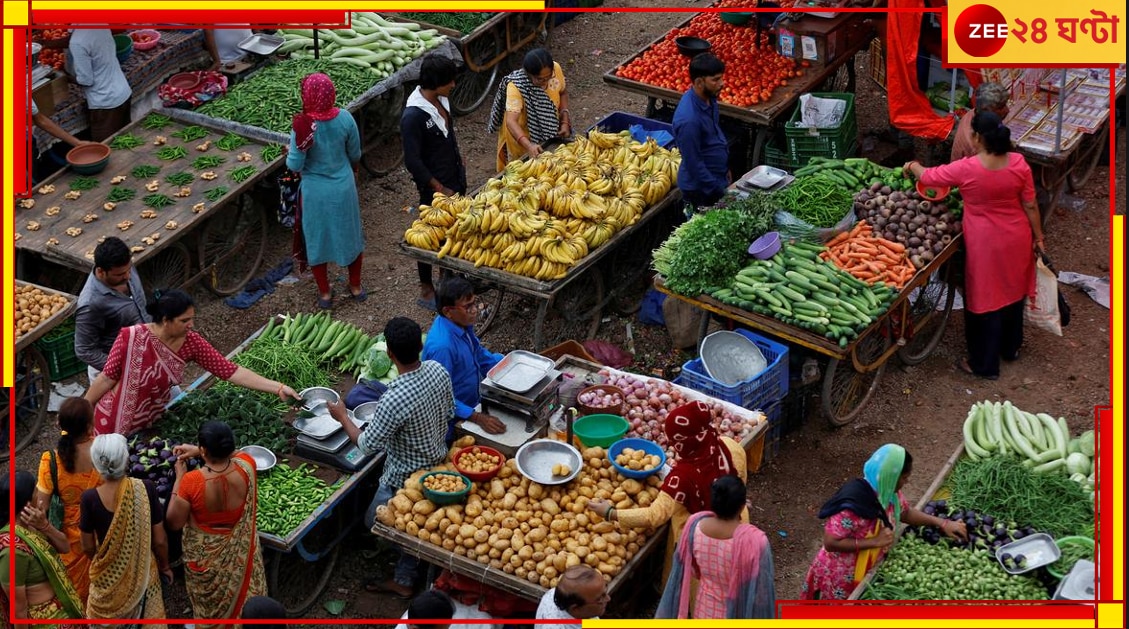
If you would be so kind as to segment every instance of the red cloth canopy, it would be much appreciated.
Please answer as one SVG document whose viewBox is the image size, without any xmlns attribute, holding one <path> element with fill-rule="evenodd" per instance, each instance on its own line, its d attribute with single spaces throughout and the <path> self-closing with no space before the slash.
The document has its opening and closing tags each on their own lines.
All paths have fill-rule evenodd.
<svg viewBox="0 0 1129 629">
<path fill-rule="evenodd" d="M 946 140 L 952 130 L 956 120 L 953 116 L 941 116 L 935 113 L 928 99 L 917 87 L 917 58 L 921 24 L 924 14 L 920 12 L 889 12 L 886 27 L 887 67 L 886 80 L 890 121 L 896 127 L 914 136 L 936 141 Z M 926 0 L 889 0 L 889 8 L 924 8 Z"/>
</svg>

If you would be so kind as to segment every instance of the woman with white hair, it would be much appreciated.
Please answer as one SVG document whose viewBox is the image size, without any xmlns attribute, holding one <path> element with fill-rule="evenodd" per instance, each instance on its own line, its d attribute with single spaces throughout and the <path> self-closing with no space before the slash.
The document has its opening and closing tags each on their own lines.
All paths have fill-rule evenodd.
<svg viewBox="0 0 1129 629">
<path fill-rule="evenodd" d="M 163 523 L 164 511 L 152 482 L 127 477 L 129 454 L 126 438 L 118 433 L 95 436 L 90 452 L 92 464 L 104 480 L 102 484 L 81 494 L 79 525 L 83 549 L 92 559 L 90 569 L 90 594 L 87 604 L 87 617 L 91 619 L 137 619 L 165 617 L 161 586 L 161 574 L 171 582 L 172 574 L 168 559 L 167 539 Z M 165 624 L 140 623 L 126 626 L 148 629 L 165 628 Z"/>
<path fill-rule="evenodd" d="M 974 144 L 972 122 L 975 113 L 982 111 L 992 112 L 999 116 L 1001 120 L 1006 119 L 1009 113 L 1010 92 L 1004 85 L 994 82 L 983 82 L 975 89 L 975 109 L 966 113 L 959 121 L 956 130 L 951 151 L 950 162 L 955 162 L 967 157 L 975 155 L 979 152 L 978 146 Z"/>
</svg>

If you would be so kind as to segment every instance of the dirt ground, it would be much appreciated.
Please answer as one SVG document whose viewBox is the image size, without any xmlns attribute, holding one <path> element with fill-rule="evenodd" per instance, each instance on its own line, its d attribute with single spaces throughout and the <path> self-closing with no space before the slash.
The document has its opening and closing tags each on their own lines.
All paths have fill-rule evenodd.
<svg viewBox="0 0 1129 629">
<path fill-rule="evenodd" d="M 1110 401 L 1110 313 L 1075 288 L 1063 287 L 1075 316 L 1062 339 L 1029 329 L 1021 361 L 1005 365 L 997 382 L 969 378 L 951 366 L 964 350 L 962 313 L 954 312 L 939 349 L 920 366 L 906 367 L 892 359 L 872 401 L 859 418 L 845 428 L 833 429 L 818 414 L 818 391 L 814 396 L 792 395 L 787 402 L 798 429 L 784 436 L 775 457 L 748 481 L 755 509 L 751 520 L 769 535 L 775 557 L 777 598 L 796 598 L 810 561 L 821 544 L 821 523 L 815 516 L 821 503 L 849 478 L 860 475 L 863 462 L 875 448 L 886 442 L 899 442 L 913 453 L 916 466 L 905 495 L 914 502 L 925 490 L 961 441 L 961 424 L 971 404 L 979 400 L 1010 400 L 1021 408 L 1066 417 L 1075 432 L 1093 424 L 1094 407 Z M 565 69 L 575 129 L 584 129 L 613 110 L 644 114 L 646 99 L 605 85 L 602 74 L 688 16 L 683 13 L 587 13 L 556 27 L 549 48 Z M 364 177 L 361 188 L 366 246 L 364 281 L 371 299 L 361 305 L 339 297 L 333 314 L 376 334 L 391 316 L 408 315 L 426 326 L 432 316 L 417 305 L 416 263 L 397 252 L 402 232 L 415 217 L 408 212 L 417 194 L 403 168 L 385 178 Z M 1059 269 L 1100 277 L 1110 275 L 1109 167 L 1101 166 L 1085 188 L 1074 192 L 1049 223 L 1046 247 Z M 344 549 L 326 589 L 306 616 L 330 618 L 324 602 L 345 600 L 344 618 L 398 618 L 406 603 L 364 592 L 363 581 L 376 573 L 390 573 L 390 555 L 378 552 L 372 536 L 355 529 L 342 543 Z M 279 289 L 245 311 L 235 310 L 197 288 L 197 329 L 224 352 L 230 351 L 275 313 L 313 311 L 316 292 L 311 278 Z M 666 329 L 643 326 L 633 319 L 605 314 L 596 337 L 623 345 L 627 324 L 633 325 L 637 371 L 671 373 L 688 357 L 672 349 Z M 473 114 L 457 121 L 460 144 L 468 160 L 468 179 L 472 188 L 493 174 L 495 138 L 484 131 L 489 102 Z M 491 349 L 502 352 L 532 346 L 531 305 L 509 298 L 485 341 Z M 884 91 L 869 79 L 865 51 L 857 57 L 857 112 L 860 135 L 879 134 L 888 128 Z M 652 595 L 614 601 L 607 617 L 644 617 L 653 611 Z M 270 226 L 271 245 L 262 271 L 285 261 L 291 236 L 276 224 Z M 180 581 L 167 594 L 169 616 L 184 615 L 189 607 Z M 876 136 L 864 156 L 894 162 L 895 145 Z M 17 459 L 21 469 L 33 469 L 42 449 L 49 446 L 46 433 Z M 1124 168 L 1118 171 L 1117 213 L 1124 213 Z M 347 294 L 343 269 L 336 271 L 337 296 Z M 652 1 L 655 7 L 693 7 L 679 0 Z M 926 159 L 930 148 L 918 142 L 918 157 Z M 1124 155 L 1124 135 L 1119 128 L 1118 155 Z M 611 0 L 604 6 L 614 8 L 633 3 Z M 639 574 L 645 588 L 651 575 Z M 640 299 L 645 283 L 633 294 Z"/>
</svg>

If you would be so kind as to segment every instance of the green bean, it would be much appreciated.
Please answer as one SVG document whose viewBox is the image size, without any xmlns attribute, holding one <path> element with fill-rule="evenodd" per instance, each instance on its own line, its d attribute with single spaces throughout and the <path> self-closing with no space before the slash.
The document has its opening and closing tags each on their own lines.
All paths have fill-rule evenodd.
<svg viewBox="0 0 1129 629">
<path fill-rule="evenodd" d="M 131 134 L 125 134 L 115 137 L 110 141 L 109 145 L 112 149 L 119 150 L 132 150 L 132 149 L 145 144 L 144 138 Z"/>
<path fill-rule="evenodd" d="M 206 137 L 209 133 L 209 131 L 203 127 L 196 125 L 192 125 L 186 127 L 180 131 L 175 132 L 170 135 L 181 139 L 186 142 L 189 142 Z"/>
<path fill-rule="evenodd" d="M 228 192 L 228 188 L 224 186 L 221 186 L 205 191 L 204 195 L 207 200 L 213 202 L 223 197 Z"/>
<path fill-rule="evenodd" d="M 242 183 L 254 175 L 257 171 L 256 167 L 252 165 L 248 165 L 234 170 L 230 173 L 231 179 L 238 183 Z"/>
<path fill-rule="evenodd" d="M 99 184 L 99 179 L 95 177 L 80 176 L 72 180 L 69 185 L 71 190 L 87 191 L 96 188 Z"/>
<path fill-rule="evenodd" d="M 470 33 L 490 19 L 495 13 L 483 12 L 405 12 L 397 14 L 402 18 L 425 23 L 454 30 L 464 35 Z"/>
<path fill-rule="evenodd" d="M 136 191 L 130 188 L 114 187 L 107 197 L 107 201 L 115 203 L 123 202 L 131 200 L 136 197 Z"/>
<path fill-rule="evenodd" d="M 171 124 L 172 124 L 172 119 L 167 116 L 155 113 L 151 113 L 142 121 L 142 126 L 146 129 L 161 129 Z"/>
<path fill-rule="evenodd" d="M 247 142 L 242 136 L 232 133 L 228 133 L 222 138 L 215 143 L 215 144 L 219 149 L 227 151 L 234 150 L 246 144 Z"/>
<path fill-rule="evenodd" d="M 163 194 L 152 194 L 143 198 L 143 203 L 147 206 L 156 209 L 160 209 L 176 202 L 173 199 Z"/>
<path fill-rule="evenodd" d="M 141 165 L 134 168 L 131 172 L 131 176 L 137 179 L 146 179 L 155 175 L 160 171 L 160 167 L 152 165 Z"/>
<path fill-rule="evenodd" d="M 817 172 L 811 175 L 797 177 L 793 183 L 778 193 L 778 199 L 782 207 L 798 219 L 819 228 L 830 228 L 837 224 L 853 208 L 853 194 L 843 189 L 839 183 L 828 180 L 826 175 Z"/>
<path fill-rule="evenodd" d="M 179 159 L 185 157 L 187 154 L 186 150 L 182 147 L 178 146 L 165 146 L 156 152 L 158 159 L 169 161 Z"/>
<path fill-rule="evenodd" d="M 173 185 L 180 186 L 184 186 L 192 182 L 196 178 L 193 174 L 185 172 L 177 172 L 166 177 L 167 182 Z"/>
<path fill-rule="evenodd" d="M 197 158 L 193 161 L 192 166 L 195 169 L 200 170 L 217 167 L 225 162 L 226 158 L 219 156 L 202 156 Z"/>
<path fill-rule="evenodd" d="M 261 156 L 264 162 L 271 162 L 283 155 L 283 149 L 282 145 L 275 143 L 271 143 L 262 149 Z"/>
</svg>

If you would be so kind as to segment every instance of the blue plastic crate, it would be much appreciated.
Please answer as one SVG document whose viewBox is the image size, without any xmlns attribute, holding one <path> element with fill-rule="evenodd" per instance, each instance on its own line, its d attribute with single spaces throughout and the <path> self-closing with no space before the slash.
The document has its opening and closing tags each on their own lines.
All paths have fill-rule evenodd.
<svg viewBox="0 0 1129 629">
<path fill-rule="evenodd" d="M 762 409 L 781 400 L 787 395 L 789 378 L 788 361 L 788 347 L 743 329 L 737 329 L 736 331 L 750 340 L 760 349 L 768 364 L 764 371 L 750 379 L 732 386 L 723 384 L 709 377 L 699 358 L 688 361 L 682 366 L 681 377 L 685 386 L 719 399 L 727 401 L 749 409 Z"/>
<path fill-rule="evenodd" d="M 769 424 L 769 428 L 765 435 L 763 445 L 762 464 L 771 461 L 779 455 L 780 443 L 784 434 L 784 422 L 782 416 L 782 402 L 778 401 L 771 404 L 766 408 L 762 409 L 766 416 Z"/>
<path fill-rule="evenodd" d="M 617 133 L 625 130 L 629 130 L 632 125 L 639 125 L 646 131 L 650 133 L 658 131 L 664 131 L 670 135 L 670 139 L 659 144 L 664 148 L 670 148 L 674 143 L 673 129 L 672 124 L 658 120 L 644 117 L 620 111 L 616 111 L 594 124 L 589 130 L 597 127 L 606 132 Z"/>
</svg>

